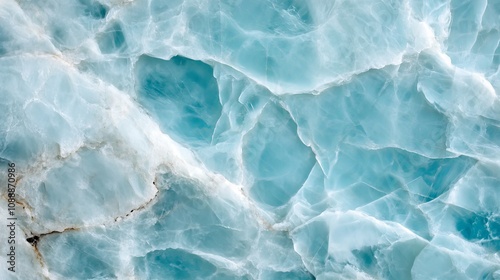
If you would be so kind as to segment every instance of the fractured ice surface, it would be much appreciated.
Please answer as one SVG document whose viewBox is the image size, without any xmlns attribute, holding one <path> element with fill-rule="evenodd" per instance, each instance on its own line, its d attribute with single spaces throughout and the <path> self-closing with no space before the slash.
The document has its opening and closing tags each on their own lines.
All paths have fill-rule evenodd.
<svg viewBox="0 0 500 280">
<path fill-rule="evenodd" d="M 7 0 L 0 2 L 0 161 L 2 182 L 6 182 L 8 161 L 17 165 L 17 272 L 6 270 L 7 243 L 0 240 L 1 279 L 500 279 L 500 5 L 498 0 L 339 0 L 335 1 L 265 0 L 174 0 L 75 0 L 21 1 Z M 4 187 L 0 218 L 7 220 L 7 195 Z"/>
</svg>

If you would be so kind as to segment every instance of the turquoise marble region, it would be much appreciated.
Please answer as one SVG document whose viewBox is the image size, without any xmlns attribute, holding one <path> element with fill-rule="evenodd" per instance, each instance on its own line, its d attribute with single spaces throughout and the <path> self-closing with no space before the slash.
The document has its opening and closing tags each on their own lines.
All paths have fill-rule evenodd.
<svg viewBox="0 0 500 280">
<path fill-rule="evenodd" d="M 429 280 L 500 279 L 500 0 L 6 0 L 0 1 L 0 236 L 0 279 L 30 280 L 47 279 L 253 279 L 272 280 L 303 279 L 404 279 Z M 10 270 L 9 221 L 15 215 L 15 272 Z M 11 172 L 15 173 L 15 211 L 10 215 L 7 183 Z"/>
</svg>

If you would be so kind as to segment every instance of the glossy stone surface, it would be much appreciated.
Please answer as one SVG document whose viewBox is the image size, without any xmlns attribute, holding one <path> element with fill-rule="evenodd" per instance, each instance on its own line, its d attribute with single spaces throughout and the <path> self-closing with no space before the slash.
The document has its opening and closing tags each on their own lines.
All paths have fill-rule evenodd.
<svg viewBox="0 0 500 280">
<path fill-rule="evenodd" d="M 0 239 L 0 279 L 456 279 L 500 279 L 500 2 L 496 0 L 317 0 L 221 0 L 71 0 L 23 1 L 5 0 L 0 2 L 0 180 L 6 186 L 8 162 L 17 164 L 17 272 L 7 271 L 7 241 Z M 0 202 L 0 219 L 7 221 L 7 191 L 3 186 Z"/>
</svg>

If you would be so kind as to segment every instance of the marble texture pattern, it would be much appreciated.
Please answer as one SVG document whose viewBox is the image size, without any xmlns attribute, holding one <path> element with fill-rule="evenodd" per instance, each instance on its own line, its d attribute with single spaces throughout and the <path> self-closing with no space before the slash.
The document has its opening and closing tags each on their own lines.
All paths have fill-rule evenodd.
<svg viewBox="0 0 500 280">
<path fill-rule="evenodd" d="M 15 274 L 6 269 L 8 243 L 0 239 L 0 279 L 454 279 L 500 279 L 500 0 L 44 0 L 4 0 L 0 4 L 0 180 L 5 185 L 9 161 L 17 164 L 17 261 Z M 1 188 L 0 220 L 8 218 L 6 187 Z"/>
</svg>

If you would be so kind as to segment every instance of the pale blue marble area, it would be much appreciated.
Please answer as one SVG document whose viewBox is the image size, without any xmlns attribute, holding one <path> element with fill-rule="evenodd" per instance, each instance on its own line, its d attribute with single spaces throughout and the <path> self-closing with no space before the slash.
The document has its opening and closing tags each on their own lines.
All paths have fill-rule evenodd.
<svg viewBox="0 0 500 280">
<path fill-rule="evenodd" d="M 4 221 L 0 242 L 0 279 L 47 279 L 250 279 L 269 280 L 308 279 L 451 279 L 500 279 L 500 0 L 494 0 L 7 0 L 0 1 L 0 186 L 0 220 Z M 8 172 L 8 162 L 16 164 L 16 272 L 7 271 Z"/>
</svg>

